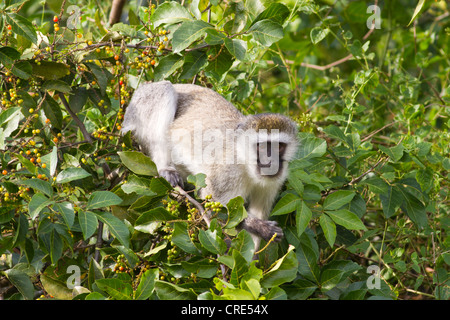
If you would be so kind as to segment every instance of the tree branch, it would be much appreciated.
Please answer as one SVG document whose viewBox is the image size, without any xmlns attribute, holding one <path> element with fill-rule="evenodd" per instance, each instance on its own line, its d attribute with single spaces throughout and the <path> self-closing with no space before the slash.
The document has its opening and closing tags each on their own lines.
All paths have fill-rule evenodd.
<svg viewBox="0 0 450 320">
<path fill-rule="evenodd" d="M 180 187 L 179 186 L 175 187 L 175 192 L 171 192 L 175 197 L 179 197 L 180 196 L 185 198 L 196 207 L 200 214 L 202 219 L 205 221 L 208 227 L 210 226 L 210 220 L 207 213 L 205 213 L 205 210 L 201 204 L 193 198 L 184 190 Z"/>
<path fill-rule="evenodd" d="M 88 143 L 92 143 L 93 142 L 92 137 L 91 137 L 83 123 L 71 109 L 68 102 L 65 97 L 63 93 L 58 93 L 58 94 L 66 110 L 78 126 L 82 133 L 85 139 Z"/>
<path fill-rule="evenodd" d="M 109 19 L 109 25 L 111 26 L 120 21 L 121 16 L 122 14 L 123 8 L 126 2 L 126 0 L 113 0 L 110 14 Z"/>
</svg>

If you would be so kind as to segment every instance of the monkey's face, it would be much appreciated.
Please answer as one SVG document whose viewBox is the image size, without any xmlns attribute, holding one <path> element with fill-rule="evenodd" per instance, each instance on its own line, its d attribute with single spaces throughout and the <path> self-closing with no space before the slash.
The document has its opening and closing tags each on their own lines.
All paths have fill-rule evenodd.
<svg viewBox="0 0 450 320">
<path fill-rule="evenodd" d="M 279 177 L 284 169 L 284 158 L 287 145 L 286 143 L 277 141 L 272 141 L 268 140 L 263 142 L 257 142 L 255 146 L 256 150 L 256 166 L 257 172 L 260 176 L 267 177 Z"/>
</svg>

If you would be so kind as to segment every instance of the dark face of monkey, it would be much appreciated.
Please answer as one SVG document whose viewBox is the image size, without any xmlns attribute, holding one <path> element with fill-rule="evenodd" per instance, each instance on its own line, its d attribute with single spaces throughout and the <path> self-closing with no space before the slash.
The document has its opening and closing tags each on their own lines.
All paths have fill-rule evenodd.
<svg viewBox="0 0 450 320">
<path fill-rule="evenodd" d="M 287 147 L 286 143 L 275 141 L 265 141 L 263 142 L 259 142 L 256 144 L 257 158 L 257 168 L 258 172 L 261 176 L 274 177 L 278 177 L 282 171 L 283 167 L 283 162 L 285 161 L 284 156 Z"/>
</svg>

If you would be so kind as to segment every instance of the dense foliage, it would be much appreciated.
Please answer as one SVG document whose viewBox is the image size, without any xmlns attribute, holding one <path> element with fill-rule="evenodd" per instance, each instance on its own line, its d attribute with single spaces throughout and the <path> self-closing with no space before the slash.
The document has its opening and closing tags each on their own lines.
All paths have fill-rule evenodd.
<svg viewBox="0 0 450 320">
<path fill-rule="evenodd" d="M 137 5 L 142 1 L 129 1 L 123 10 L 122 23 L 107 24 L 110 1 L 36 0 L 5 0 L 0 5 L 0 85 L 1 97 L 0 130 L 0 297 L 4 299 L 310 299 L 449 299 L 449 226 L 450 112 L 450 21 L 447 1 L 337 1 L 289 0 L 283 1 L 245 0 L 228 1 L 214 0 L 170 1 Z M 300 124 L 300 151 L 291 165 L 291 174 L 270 216 L 285 230 L 282 243 L 263 243 L 258 260 L 254 260 L 250 234 L 234 228 L 247 215 L 241 197 L 224 204 L 184 196 L 157 176 L 154 164 L 133 146 L 130 135 L 119 135 L 124 111 L 136 86 L 142 81 L 163 79 L 210 86 L 230 100 L 244 113 L 277 112 L 289 115 Z M 191 177 L 190 182 L 199 189 L 205 183 L 202 175 Z M 208 227 L 201 217 L 203 212 L 214 217 Z"/>
</svg>

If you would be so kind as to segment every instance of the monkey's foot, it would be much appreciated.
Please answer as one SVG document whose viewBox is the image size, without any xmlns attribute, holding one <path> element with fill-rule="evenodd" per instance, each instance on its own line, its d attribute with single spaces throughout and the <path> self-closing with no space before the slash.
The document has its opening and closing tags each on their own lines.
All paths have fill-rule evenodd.
<svg viewBox="0 0 450 320">
<path fill-rule="evenodd" d="M 266 241 L 269 241 L 274 235 L 276 232 L 275 242 L 280 242 L 284 236 L 283 231 L 278 225 L 276 221 L 263 220 L 249 215 L 242 223 L 242 228 L 243 228 L 251 233 L 256 235 L 260 237 Z"/>
<path fill-rule="evenodd" d="M 275 242 L 280 242 L 284 236 L 283 231 L 280 227 L 279 228 L 276 221 L 263 221 L 264 223 L 260 232 L 262 237 L 265 241 L 269 241 L 274 235 L 276 232 L 276 235 L 274 239 Z"/>
<path fill-rule="evenodd" d="M 161 169 L 163 170 L 159 170 L 159 176 L 164 178 L 165 179 L 174 187 L 178 185 L 179 186 L 183 188 L 184 186 L 183 180 L 177 171 L 173 169 Z"/>
</svg>

